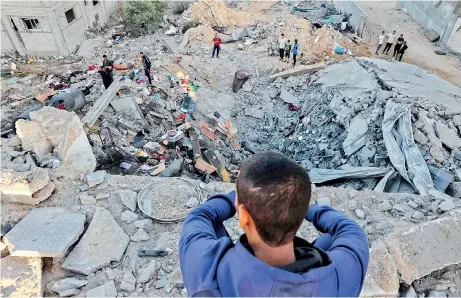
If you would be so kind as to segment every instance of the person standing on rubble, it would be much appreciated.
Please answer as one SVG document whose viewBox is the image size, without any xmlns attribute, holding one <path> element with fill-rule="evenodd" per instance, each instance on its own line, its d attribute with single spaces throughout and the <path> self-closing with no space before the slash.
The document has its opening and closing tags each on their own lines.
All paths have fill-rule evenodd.
<svg viewBox="0 0 461 298">
<path fill-rule="evenodd" d="M 331 296 L 359 296 L 365 278 L 369 260 L 368 240 L 364 230 L 355 222 L 333 208 L 310 203 L 311 193 L 311 185 L 308 173 L 299 164 L 279 153 L 271 152 L 263 152 L 254 155 L 244 162 L 240 169 L 235 191 L 225 194 L 216 195 L 190 212 L 185 221 L 180 235 L 179 246 L 180 267 L 188 296 Z M 312 243 L 295 236 L 304 219 L 312 223 L 322 234 Z M 239 227 L 246 233 L 234 244 L 222 223 L 232 217 L 238 212 Z"/>
<path fill-rule="evenodd" d="M 299 50 L 299 46 L 298 41 L 299 40 L 295 39 L 295 43 L 294 43 L 292 51 L 293 53 L 293 66 L 297 65 L 296 64 L 296 58 Z"/>
<path fill-rule="evenodd" d="M 216 57 L 219 58 L 220 46 L 222 42 L 221 38 L 219 36 L 218 32 L 215 32 L 215 37 L 213 39 L 214 46 L 213 47 L 212 57 L 213 59 L 216 51 Z"/>
<path fill-rule="evenodd" d="M 290 60 L 290 55 L 292 47 L 290 40 L 288 40 L 285 46 L 285 59 L 288 64 Z"/>
<path fill-rule="evenodd" d="M 397 39 L 397 43 L 395 44 L 394 49 L 393 57 L 396 59 L 397 59 L 397 56 L 404 41 L 403 34 L 400 34 L 399 38 Z"/>
<path fill-rule="evenodd" d="M 375 55 L 378 55 L 378 51 L 382 46 L 383 42 L 384 44 L 385 35 L 385 31 L 382 31 L 381 35 L 379 35 L 378 40 L 378 45 L 376 50 Z"/>
<path fill-rule="evenodd" d="M 405 52 L 408 48 L 407 43 L 405 40 L 399 51 L 397 55 L 396 60 L 402 61 L 401 60 Z"/>
<path fill-rule="evenodd" d="M 286 41 L 286 39 L 283 33 L 282 32 L 279 42 L 279 51 L 280 61 L 283 61 L 285 49 Z"/>
<path fill-rule="evenodd" d="M 108 89 L 111 84 L 113 81 L 113 69 L 114 63 L 113 61 L 108 59 L 107 56 L 108 55 L 103 55 L 103 64 L 100 69 L 99 72 L 101 75 L 105 89 Z"/>
<path fill-rule="evenodd" d="M 150 85 L 152 84 L 151 77 L 150 73 L 151 63 L 150 59 L 142 52 L 140 52 L 140 58 L 141 58 L 144 69 L 145 74 L 148 79 Z"/>
<path fill-rule="evenodd" d="M 395 30 L 391 33 L 389 33 L 386 35 L 387 39 L 386 45 L 382 53 L 384 54 L 384 53 L 388 54 L 389 50 L 391 49 L 392 45 L 394 42 L 396 36 L 396 32 Z"/>
</svg>

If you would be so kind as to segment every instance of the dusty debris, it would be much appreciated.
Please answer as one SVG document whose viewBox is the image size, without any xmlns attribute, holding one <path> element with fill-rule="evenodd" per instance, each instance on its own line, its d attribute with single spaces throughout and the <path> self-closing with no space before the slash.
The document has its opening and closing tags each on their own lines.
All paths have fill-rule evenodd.
<svg viewBox="0 0 461 298">
<path fill-rule="evenodd" d="M 66 278 L 55 282 L 53 282 L 47 285 L 47 288 L 51 291 L 58 294 L 61 297 L 66 297 L 75 295 L 79 293 L 80 293 L 79 287 L 80 288 L 88 284 L 88 281 L 75 278 Z"/>
<path fill-rule="evenodd" d="M 87 297 L 114 297 L 117 295 L 117 291 L 113 280 L 111 280 L 98 287 L 92 289 L 87 292 Z"/>
<path fill-rule="evenodd" d="M 16 225 L 3 238 L 12 256 L 31 257 L 51 257 L 59 259 L 65 256 L 69 247 L 75 243 L 83 232 L 86 219 L 83 214 L 71 213 L 62 208 L 48 207 L 43 208 L 38 208 L 33 210 L 29 213 Z"/>
<path fill-rule="evenodd" d="M 22 257 L 16 257 L 8 256 L 0 260 L 2 276 L 0 282 L 1 294 L 5 297 L 43 297 L 42 276 L 42 259 L 38 257 L 34 258 Z"/>
<path fill-rule="evenodd" d="M 45 200 L 51 195 L 55 188 L 55 184 L 51 182 L 47 170 L 40 168 L 35 168 L 30 171 L 13 173 L 1 173 L 1 188 L 2 198 L 10 202 L 32 205 L 36 205 Z"/>
<path fill-rule="evenodd" d="M 62 268 L 77 273 L 88 275 L 103 267 L 108 265 L 113 261 L 119 262 L 124 252 L 129 241 L 128 237 L 122 229 L 118 225 L 110 213 L 103 208 L 97 207 L 92 220 L 87 230 L 81 239 L 62 264 Z"/>
</svg>

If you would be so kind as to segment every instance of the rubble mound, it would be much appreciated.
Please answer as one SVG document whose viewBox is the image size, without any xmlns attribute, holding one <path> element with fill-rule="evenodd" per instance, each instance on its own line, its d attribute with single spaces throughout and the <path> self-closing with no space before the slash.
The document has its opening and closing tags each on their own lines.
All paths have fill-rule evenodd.
<svg viewBox="0 0 461 298">
<path fill-rule="evenodd" d="M 223 27 L 231 30 L 234 26 L 247 26 L 253 22 L 251 16 L 244 12 L 235 11 L 229 7 L 221 0 L 213 1 L 215 0 L 201 0 L 196 2 L 189 8 L 188 13 L 188 17 L 193 20 L 198 22 L 203 25 L 207 25 L 211 27 Z"/>
</svg>

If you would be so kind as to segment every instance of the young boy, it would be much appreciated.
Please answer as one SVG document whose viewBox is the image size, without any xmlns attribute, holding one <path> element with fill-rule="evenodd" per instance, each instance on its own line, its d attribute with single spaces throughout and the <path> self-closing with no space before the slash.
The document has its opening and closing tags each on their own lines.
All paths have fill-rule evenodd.
<svg viewBox="0 0 461 298">
<path fill-rule="evenodd" d="M 285 46 L 285 59 L 288 64 L 290 59 L 290 54 L 292 46 L 290 40 L 288 40 Z"/>
<path fill-rule="evenodd" d="M 186 219 L 180 235 L 179 247 L 180 265 L 188 296 L 359 296 L 366 273 L 369 257 L 367 237 L 359 225 L 339 212 L 327 206 L 309 205 L 311 193 L 310 179 L 306 171 L 294 161 L 278 153 L 267 152 L 254 155 L 241 166 L 236 186 L 237 190 L 225 195 L 216 195 L 192 211 Z M 294 236 L 305 218 L 323 234 L 312 243 Z M 239 227 L 246 233 L 234 244 L 223 226 L 224 221 L 234 216 L 238 212 Z"/>
<path fill-rule="evenodd" d="M 217 58 L 219 58 L 220 46 L 222 41 L 218 34 L 218 32 L 215 32 L 215 35 L 213 39 L 213 48 L 212 57 L 213 59 L 216 51 Z"/>
<path fill-rule="evenodd" d="M 294 43 L 292 51 L 293 53 L 293 66 L 297 65 L 296 64 L 296 58 L 298 54 L 299 48 L 298 41 L 299 40 L 295 39 L 295 43 Z"/>
</svg>

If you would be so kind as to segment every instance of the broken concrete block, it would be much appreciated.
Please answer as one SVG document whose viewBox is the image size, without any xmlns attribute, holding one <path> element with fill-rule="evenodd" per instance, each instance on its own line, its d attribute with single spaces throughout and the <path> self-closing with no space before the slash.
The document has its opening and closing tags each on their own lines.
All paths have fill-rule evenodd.
<svg viewBox="0 0 461 298">
<path fill-rule="evenodd" d="M 189 198 L 187 202 L 185 204 L 186 207 L 189 208 L 193 208 L 197 207 L 197 206 L 199 203 L 198 199 L 196 197 L 193 197 Z"/>
<path fill-rule="evenodd" d="M 0 250 L 1 258 L 3 258 L 9 255 L 9 251 L 7 246 L 2 242 L 0 242 Z"/>
<path fill-rule="evenodd" d="M 1 188 L 2 199 L 12 202 L 32 205 L 36 205 L 50 196 L 54 190 L 55 186 L 53 182 L 51 182 L 48 173 L 48 171 L 42 168 L 35 168 L 30 171 L 18 173 L 1 173 Z"/>
<path fill-rule="evenodd" d="M 138 215 L 135 213 L 129 210 L 124 210 L 126 211 L 122 212 L 121 219 L 122 221 L 127 222 L 129 223 L 134 221 L 138 219 Z"/>
<path fill-rule="evenodd" d="M 96 204 L 96 199 L 92 196 L 87 195 L 83 195 L 78 199 L 80 199 L 80 203 L 84 205 L 92 205 Z"/>
<path fill-rule="evenodd" d="M 413 128 L 414 140 L 423 145 L 428 144 L 426 143 L 430 140 L 417 128 L 415 127 Z"/>
<path fill-rule="evenodd" d="M 136 279 L 130 270 L 123 275 L 122 281 L 120 285 L 120 290 L 125 291 L 129 293 L 133 292 L 136 288 Z"/>
<path fill-rule="evenodd" d="M 368 125 L 366 120 L 361 114 L 357 114 L 351 121 L 349 126 L 347 130 L 348 134 L 342 146 L 344 151 L 346 155 L 350 156 L 351 155 L 364 146 L 365 146 L 368 138 L 367 138 L 366 134 L 368 130 Z"/>
<path fill-rule="evenodd" d="M 92 289 L 87 292 L 87 297 L 116 297 L 117 293 L 115 285 L 113 280 L 111 280 L 98 287 Z"/>
<path fill-rule="evenodd" d="M 69 177 L 76 177 L 83 173 L 93 171 L 96 166 L 96 161 L 79 117 L 74 113 L 56 109 L 52 107 L 43 107 L 42 109 L 30 113 L 30 117 L 31 121 L 21 120 L 17 120 L 16 125 L 17 135 L 21 138 L 22 146 L 25 151 L 30 151 L 34 152 L 41 158 L 54 149 L 62 160 L 57 172 L 58 176 L 64 174 Z"/>
<path fill-rule="evenodd" d="M 87 230 L 75 248 L 70 253 L 62 265 L 62 268 L 68 270 L 82 274 L 88 275 L 103 267 L 108 266 L 112 261 L 119 262 L 129 242 L 129 238 L 116 222 L 110 213 L 106 209 L 98 207 Z"/>
<path fill-rule="evenodd" d="M 454 203 L 452 199 L 446 199 L 440 204 L 439 205 L 439 209 L 445 212 L 449 211 L 455 208 L 455 207 Z"/>
<path fill-rule="evenodd" d="M 461 260 L 461 226 L 453 218 L 445 217 L 421 224 L 411 228 L 388 235 L 385 239 L 385 242 L 389 251 L 392 255 L 403 280 L 408 284 L 437 270 L 453 264 L 459 264 Z"/>
<path fill-rule="evenodd" d="M 449 173 L 432 166 L 428 165 L 428 168 L 432 177 L 434 184 L 435 188 L 443 192 L 447 189 L 448 185 L 452 182 L 454 177 L 453 175 Z"/>
<path fill-rule="evenodd" d="M 143 268 L 143 269 L 139 277 L 137 282 L 140 283 L 147 283 L 154 275 L 156 271 L 156 261 L 154 260 L 152 260 L 147 267 Z"/>
<path fill-rule="evenodd" d="M 131 190 L 125 189 L 127 190 L 120 190 L 118 193 L 119 196 L 123 204 L 124 205 L 129 209 L 132 211 L 134 211 L 136 210 L 137 202 L 137 193 Z"/>
<path fill-rule="evenodd" d="M 320 197 L 316 199 L 316 201 L 317 205 L 322 206 L 327 206 L 331 207 L 331 202 L 329 198 L 327 197 Z"/>
<path fill-rule="evenodd" d="M 459 138 L 457 133 L 441 122 L 437 121 L 435 124 L 435 129 L 437 133 L 438 136 L 444 145 L 451 149 L 453 149 L 461 147 L 461 138 Z"/>
<path fill-rule="evenodd" d="M 435 133 L 435 131 L 433 127 L 433 120 L 428 118 L 427 116 L 427 112 L 422 110 L 420 110 L 418 117 L 420 121 L 424 124 L 422 128 L 421 128 L 427 137 L 431 144 L 431 145 L 436 146 L 440 148 L 442 147 L 442 143 Z"/>
<path fill-rule="evenodd" d="M 317 64 L 301 66 L 277 73 L 270 76 L 269 78 L 271 82 L 275 81 L 278 78 L 283 78 L 281 79 L 287 78 L 291 76 L 297 76 L 309 73 L 314 73 L 326 67 L 326 63 L 317 63 Z"/>
<path fill-rule="evenodd" d="M 72 296 L 68 294 L 75 292 L 78 294 L 81 291 L 77 289 L 80 288 L 88 284 L 88 281 L 75 278 L 66 278 L 64 279 L 51 283 L 46 287 L 51 291 L 56 293 L 61 297 L 63 297 Z M 73 290 L 75 291 L 70 291 Z"/>
<path fill-rule="evenodd" d="M 461 182 L 452 182 L 450 186 L 449 186 L 447 190 L 447 194 L 455 198 L 461 198 Z"/>
<path fill-rule="evenodd" d="M 440 147 L 433 145 L 435 146 L 431 146 L 429 151 L 431 156 L 435 159 L 435 161 L 439 163 L 443 163 L 444 159 L 444 155 L 442 150 L 440 148 L 442 147 Z"/>
<path fill-rule="evenodd" d="M 461 115 L 455 115 L 453 118 L 453 124 L 456 126 L 461 127 Z"/>
<path fill-rule="evenodd" d="M 360 219 L 361 219 L 365 218 L 365 214 L 364 211 L 360 210 L 361 209 L 356 209 L 354 212 L 356 216 Z"/>
<path fill-rule="evenodd" d="M 360 295 L 362 297 L 374 297 L 378 296 L 393 297 L 397 297 L 399 293 L 399 279 L 395 262 L 393 257 L 387 250 L 383 241 L 379 241 L 372 244 L 370 251 L 370 262 L 368 266 L 367 274 Z"/>
<path fill-rule="evenodd" d="M 294 105 L 298 105 L 299 104 L 299 100 L 298 97 L 294 96 L 293 94 L 288 91 L 284 89 L 281 90 L 280 98 L 286 103 L 290 103 Z"/>
<path fill-rule="evenodd" d="M 42 276 L 42 258 L 28 258 L 7 256 L 9 257 L 2 258 L 0 263 L 1 271 L 0 288 L 2 297 L 43 297 Z"/>
<path fill-rule="evenodd" d="M 161 145 L 157 142 L 147 142 L 143 147 L 143 148 L 147 153 L 156 154 L 154 153 L 159 153 L 160 149 L 161 149 Z"/>
<path fill-rule="evenodd" d="M 145 241 L 150 239 L 149 235 L 147 233 L 144 229 L 138 229 L 134 235 L 130 237 L 130 240 L 136 242 Z"/>
<path fill-rule="evenodd" d="M 87 174 L 86 178 L 88 185 L 90 188 L 102 183 L 104 180 L 106 176 L 106 171 L 102 170 L 103 171 L 98 171 Z"/>
<path fill-rule="evenodd" d="M 153 228 L 153 223 L 151 219 L 143 219 L 141 220 L 135 221 L 133 224 L 136 228 L 141 229 L 149 229 Z"/>
<path fill-rule="evenodd" d="M 110 101 L 110 105 L 113 107 L 116 112 L 123 114 L 128 115 L 136 119 L 140 120 L 143 118 L 139 114 L 134 101 L 133 100 L 131 96 L 127 96 L 123 97 L 119 97 L 115 98 Z"/>
<path fill-rule="evenodd" d="M 62 208 L 50 207 L 34 209 L 29 213 L 2 238 L 8 247 L 12 256 L 35 257 L 47 257 L 60 258 L 64 257 L 69 247 L 77 241 L 84 229 L 84 224 L 86 219 L 85 215 L 76 213 L 70 213 L 66 210 Z"/>
</svg>

